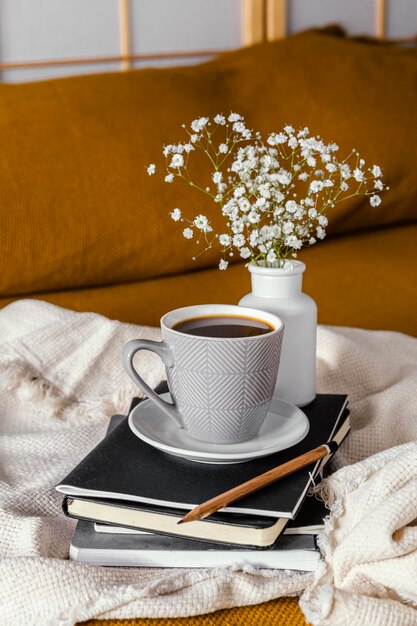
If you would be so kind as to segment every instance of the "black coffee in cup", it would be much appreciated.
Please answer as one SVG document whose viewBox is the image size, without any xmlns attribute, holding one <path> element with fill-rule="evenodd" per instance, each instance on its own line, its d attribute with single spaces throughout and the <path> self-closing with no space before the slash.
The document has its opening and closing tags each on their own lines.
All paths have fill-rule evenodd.
<svg viewBox="0 0 417 626">
<path fill-rule="evenodd" d="M 182 321 L 173 326 L 173 330 L 190 335 L 205 337 L 224 338 L 236 338 L 253 337 L 271 332 L 276 329 L 263 321 L 252 318 L 236 316 L 216 316 L 198 317 Z"/>
</svg>

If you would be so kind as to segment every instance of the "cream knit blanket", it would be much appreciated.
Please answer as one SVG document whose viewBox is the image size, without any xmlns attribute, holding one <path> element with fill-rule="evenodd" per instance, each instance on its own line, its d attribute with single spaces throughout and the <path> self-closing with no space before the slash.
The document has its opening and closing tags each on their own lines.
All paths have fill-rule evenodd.
<svg viewBox="0 0 417 626">
<path fill-rule="evenodd" d="M 417 623 L 417 340 L 402 334 L 320 326 L 318 333 L 318 391 L 349 393 L 353 431 L 337 456 L 338 466 L 346 465 L 327 480 L 322 491 L 334 510 L 321 537 L 324 559 L 317 574 L 235 568 L 208 570 L 166 570 L 93 567 L 68 561 L 68 548 L 74 522 L 62 516 L 60 495 L 53 488 L 104 435 L 110 415 L 128 410 L 130 399 L 137 392 L 121 366 L 121 346 L 134 337 L 159 338 L 159 330 L 117 323 L 94 314 L 79 314 L 36 301 L 20 301 L 0 310 L 0 623 L 4 626 L 67 626 L 91 618 L 188 616 L 227 607 L 259 603 L 282 595 L 301 594 L 301 606 L 312 624 L 362 626 L 405 626 Z M 151 353 L 141 353 L 141 370 L 153 386 L 164 376 L 160 361 Z"/>
</svg>

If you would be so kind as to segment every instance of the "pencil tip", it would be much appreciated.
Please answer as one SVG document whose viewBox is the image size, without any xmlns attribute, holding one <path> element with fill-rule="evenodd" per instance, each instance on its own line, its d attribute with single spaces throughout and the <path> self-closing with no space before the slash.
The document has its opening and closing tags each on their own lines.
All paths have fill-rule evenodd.
<svg viewBox="0 0 417 626">
<path fill-rule="evenodd" d="M 182 519 L 178 521 L 177 524 L 178 525 L 182 524 L 183 523 L 183 519 Z"/>
</svg>

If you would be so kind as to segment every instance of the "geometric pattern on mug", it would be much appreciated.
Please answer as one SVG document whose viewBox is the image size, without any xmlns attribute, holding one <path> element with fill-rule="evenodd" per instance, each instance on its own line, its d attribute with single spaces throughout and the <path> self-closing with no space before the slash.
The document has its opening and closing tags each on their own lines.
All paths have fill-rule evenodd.
<svg viewBox="0 0 417 626">
<path fill-rule="evenodd" d="M 233 373 L 240 374 L 244 372 L 273 367 L 279 362 L 282 333 L 278 339 L 276 335 L 270 338 L 265 338 L 260 342 L 241 341 L 237 339 L 232 342 L 211 342 L 195 338 L 190 338 L 186 336 L 169 336 L 168 342 L 174 354 L 175 366 L 186 371 L 208 371 L 222 373 Z"/>
<path fill-rule="evenodd" d="M 232 342 L 221 342 L 200 340 L 195 337 L 166 333 L 165 338 L 174 355 L 174 366 L 167 368 L 168 383 L 173 397 L 183 417 L 186 428 L 191 436 L 215 442 L 242 441 L 252 438 L 256 434 L 266 417 L 276 380 L 275 373 L 279 362 L 283 332 L 269 336 L 263 336 L 261 341 L 241 341 L 237 339 Z"/>
<path fill-rule="evenodd" d="M 218 442 L 244 441 L 253 438 L 258 432 L 263 422 L 270 403 L 269 401 L 265 404 L 256 406 L 245 412 L 245 419 L 242 420 L 241 409 L 233 409 L 210 411 L 200 408 L 193 408 L 192 414 L 198 426 L 193 429 L 192 434 L 195 438 L 200 438 L 206 441 Z"/>
</svg>

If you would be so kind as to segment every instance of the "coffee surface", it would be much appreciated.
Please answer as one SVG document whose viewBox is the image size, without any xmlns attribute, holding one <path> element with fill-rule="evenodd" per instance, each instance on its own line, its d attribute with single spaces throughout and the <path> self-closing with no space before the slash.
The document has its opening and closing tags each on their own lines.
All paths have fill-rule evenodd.
<svg viewBox="0 0 417 626">
<path fill-rule="evenodd" d="M 202 317 L 194 318 L 180 322 L 173 326 L 173 330 L 186 334 L 204 337 L 229 338 L 240 338 L 257 336 L 271 332 L 275 329 L 263 321 L 251 318 L 234 316 L 211 316 L 207 317 Z"/>
</svg>

